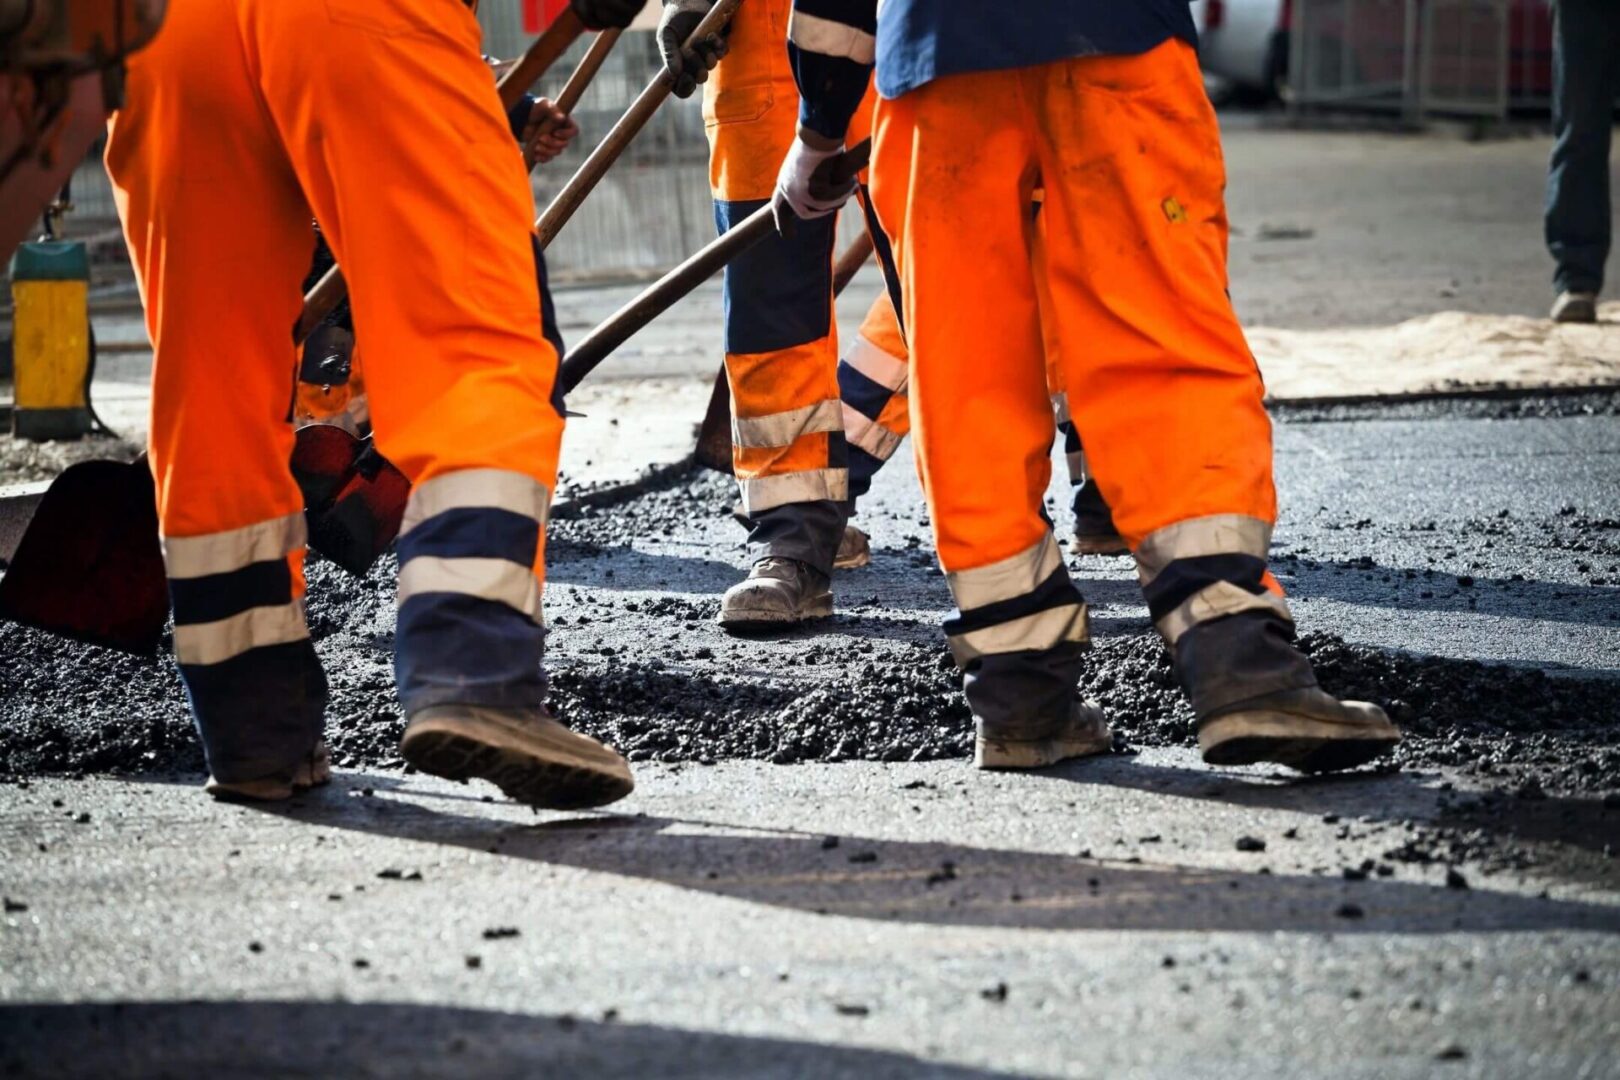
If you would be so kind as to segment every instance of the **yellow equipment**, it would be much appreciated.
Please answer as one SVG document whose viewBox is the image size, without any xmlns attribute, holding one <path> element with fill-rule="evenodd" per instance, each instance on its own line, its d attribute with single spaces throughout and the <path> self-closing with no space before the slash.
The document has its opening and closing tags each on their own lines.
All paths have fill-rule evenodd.
<svg viewBox="0 0 1620 1080">
<path fill-rule="evenodd" d="M 87 298 L 90 268 L 85 246 L 78 242 L 42 241 L 22 244 L 11 261 L 13 302 L 13 369 L 14 399 L 12 431 L 15 436 L 37 440 L 77 438 L 91 431 L 92 417 L 87 398 L 91 351 Z"/>
</svg>

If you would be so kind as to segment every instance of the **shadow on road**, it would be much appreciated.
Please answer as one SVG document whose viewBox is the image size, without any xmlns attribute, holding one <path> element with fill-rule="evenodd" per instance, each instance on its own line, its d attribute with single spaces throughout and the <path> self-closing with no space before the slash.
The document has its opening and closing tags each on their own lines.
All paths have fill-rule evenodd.
<svg viewBox="0 0 1620 1080">
<path fill-rule="evenodd" d="M 884 1078 L 934 1077 L 959 1080 L 1005 1075 L 927 1062 L 904 1054 L 785 1039 L 744 1037 L 656 1026 L 414 1004 L 291 1001 L 215 1002 L 198 1001 L 0 1006 L 0 1075 L 23 1077 L 299 1077 L 394 1076 L 477 1078 L 500 1077 L 677 1077 L 838 1076 Z"/>
<path fill-rule="evenodd" d="M 1300 561 L 1277 560 L 1273 567 L 1290 592 L 1306 599 L 1331 599 L 1362 606 L 1397 608 L 1408 614 L 1436 611 L 1458 612 L 1605 627 L 1620 627 L 1620 588 L 1555 582 L 1478 577 L 1466 588 L 1453 575 L 1357 561 L 1320 560 L 1313 566 Z"/>
<path fill-rule="evenodd" d="M 1145 864 L 941 843 L 845 838 L 663 818 L 591 815 L 526 826 L 498 825 L 484 818 L 441 812 L 403 797 L 347 799 L 339 792 L 270 811 L 313 824 L 450 845 L 502 856 L 631 877 L 768 905 L 830 915 L 919 924 L 991 926 L 1055 930 L 1172 930 L 1419 933 L 1545 929 L 1581 929 L 1620 933 L 1620 908 L 1543 899 L 1477 889 L 1464 891 L 1389 880 L 1346 881 L 1337 878 L 1211 870 L 1168 864 Z"/>
</svg>

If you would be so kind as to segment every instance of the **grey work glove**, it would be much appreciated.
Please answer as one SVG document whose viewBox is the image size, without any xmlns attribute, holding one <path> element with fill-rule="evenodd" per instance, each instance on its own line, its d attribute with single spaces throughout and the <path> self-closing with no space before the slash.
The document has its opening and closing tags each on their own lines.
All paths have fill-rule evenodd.
<svg viewBox="0 0 1620 1080">
<path fill-rule="evenodd" d="M 683 44 L 713 6 L 714 0 L 664 0 L 664 9 L 657 32 L 657 41 L 666 69 L 672 80 L 674 96 L 688 98 L 699 85 L 707 80 L 709 73 L 726 53 L 729 44 L 724 33 L 710 35 L 688 47 Z"/>
<path fill-rule="evenodd" d="M 570 0 L 570 6 L 587 28 L 592 30 L 625 29 L 645 5 L 645 0 Z"/>
</svg>

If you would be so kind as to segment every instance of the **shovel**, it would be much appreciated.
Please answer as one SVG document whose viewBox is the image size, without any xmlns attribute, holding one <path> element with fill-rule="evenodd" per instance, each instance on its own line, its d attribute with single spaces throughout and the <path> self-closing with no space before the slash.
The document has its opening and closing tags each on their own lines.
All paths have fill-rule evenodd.
<svg viewBox="0 0 1620 1080">
<path fill-rule="evenodd" d="M 539 216 L 535 225 L 541 248 L 545 250 L 589 194 L 673 90 L 675 83 L 664 68 L 658 72 Z M 742 0 L 719 0 L 686 38 L 687 46 L 724 30 Z"/>
<path fill-rule="evenodd" d="M 726 369 L 723 362 L 714 381 L 713 388 L 698 435 L 694 455 L 696 461 L 707 468 L 729 475 L 733 473 L 733 454 L 730 389 Z M 832 297 L 837 298 L 868 260 L 874 249 L 871 233 L 867 231 L 861 233 L 837 259 L 832 273 Z"/>
<path fill-rule="evenodd" d="M 161 641 L 169 610 L 152 477 L 144 454 L 133 462 L 87 461 L 68 467 L 41 496 L 0 577 L 0 617 L 83 641 L 136 653 L 154 652 Z M 362 573 L 396 535 L 410 485 L 365 441 L 334 428 L 335 436 L 311 427 L 299 431 L 291 466 L 306 494 L 312 547 L 355 573 Z M 570 10 L 564 11 L 497 84 L 503 102 L 510 107 L 583 32 L 584 26 Z M 335 267 L 306 295 L 304 311 L 295 329 L 295 343 L 302 343 L 346 293 L 340 271 Z"/>
<path fill-rule="evenodd" d="M 580 341 L 562 361 L 557 379 L 565 395 L 572 391 L 581 381 L 625 341 L 742 253 L 775 232 L 777 207 L 769 202 L 659 279 Z M 870 140 L 864 140 L 831 162 L 829 181 L 834 184 L 849 181 L 866 166 L 870 153 Z"/>
</svg>

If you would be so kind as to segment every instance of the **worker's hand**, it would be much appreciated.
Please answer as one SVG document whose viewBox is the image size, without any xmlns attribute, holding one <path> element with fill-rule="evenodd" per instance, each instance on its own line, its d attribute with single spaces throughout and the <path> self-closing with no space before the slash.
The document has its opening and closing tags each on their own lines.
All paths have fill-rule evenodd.
<svg viewBox="0 0 1620 1080">
<path fill-rule="evenodd" d="M 706 81 L 710 72 L 727 52 L 729 45 L 726 33 L 708 35 L 688 48 L 683 44 L 713 6 L 714 0 L 664 0 L 664 9 L 657 32 L 657 41 L 666 69 L 674 84 L 673 93 L 680 98 L 690 97 L 698 85 Z"/>
<path fill-rule="evenodd" d="M 590 30 L 623 29 L 629 25 L 644 6 L 646 0 L 570 0 L 570 8 Z"/>
<path fill-rule="evenodd" d="M 538 98 L 532 105 L 520 141 L 526 166 L 531 169 L 536 165 L 548 162 L 562 153 L 579 133 L 579 127 L 572 117 L 562 112 L 548 98 Z"/>
<path fill-rule="evenodd" d="M 842 144 L 801 128 L 781 167 L 773 200 L 778 231 L 783 236 L 792 236 L 793 222 L 789 218 L 812 220 L 835 212 L 845 204 L 858 186 L 855 177 L 840 178 L 837 174 L 845 148 Z"/>
</svg>

